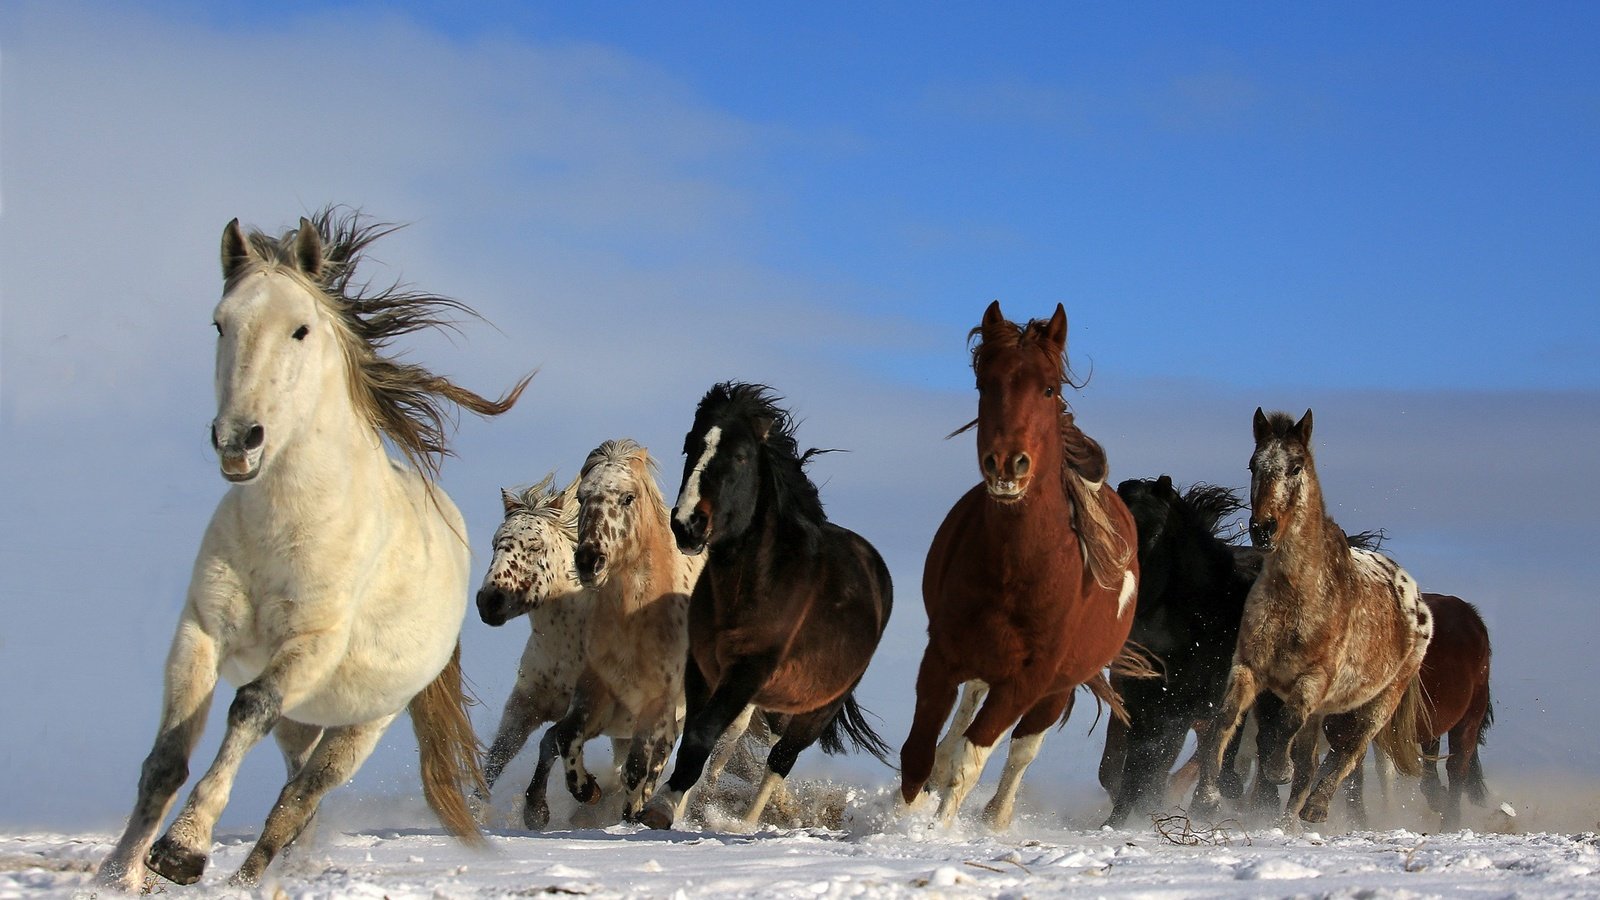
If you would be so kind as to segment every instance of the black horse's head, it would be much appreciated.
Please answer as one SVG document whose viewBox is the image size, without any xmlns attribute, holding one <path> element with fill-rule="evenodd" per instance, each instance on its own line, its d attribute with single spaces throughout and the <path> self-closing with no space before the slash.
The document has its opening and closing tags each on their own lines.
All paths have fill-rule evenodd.
<svg viewBox="0 0 1600 900">
<path fill-rule="evenodd" d="M 1138 557 L 1140 569 L 1140 600 L 1145 601 L 1164 595 L 1173 562 L 1173 554 L 1167 546 L 1178 526 L 1178 505 L 1181 498 L 1168 474 L 1155 479 L 1130 479 L 1119 483 L 1117 491 L 1135 521 L 1138 538 Z"/>
<path fill-rule="evenodd" d="M 684 444 L 685 463 L 680 491 L 670 522 L 680 551 L 694 555 L 709 546 L 738 541 L 749 529 L 763 489 L 771 491 L 775 511 L 780 515 L 797 516 L 808 521 L 821 521 L 822 511 L 815 487 L 803 474 L 803 457 L 798 454 L 791 419 L 768 387 L 760 385 L 727 382 L 714 385 L 701 401 Z"/>
</svg>

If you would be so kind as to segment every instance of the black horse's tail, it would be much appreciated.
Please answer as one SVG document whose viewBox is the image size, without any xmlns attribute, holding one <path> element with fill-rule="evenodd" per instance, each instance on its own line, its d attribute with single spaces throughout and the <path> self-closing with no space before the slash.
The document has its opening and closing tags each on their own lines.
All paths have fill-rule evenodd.
<svg viewBox="0 0 1600 900">
<path fill-rule="evenodd" d="M 893 765 L 888 758 L 892 750 L 873 729 L 866 718 L 865 712 L 856 700 L 853 687 L 846 695 L 837 713 L 820 735 L 818 743 L 824 752 L 830 755 L 838 755 L 846 752 L 845 739 L 849 740 L 855 749 L 865 751 L 893 769 Z"/>
</svg>

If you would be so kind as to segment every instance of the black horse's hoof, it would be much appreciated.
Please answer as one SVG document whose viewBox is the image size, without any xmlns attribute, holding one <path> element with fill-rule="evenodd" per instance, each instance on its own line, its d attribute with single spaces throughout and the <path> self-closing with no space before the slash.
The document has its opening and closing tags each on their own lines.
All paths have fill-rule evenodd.
<svg viewBox="0 0 1600 900">
<path fill-rule="evenodd" d="M 648 805 L 639 813 L 638 823 L 655 830 L 666 830 L 671 828 L 673 820 L 671 811 L 657 805 Z"/>
<path fill-rule="evenodd" d="M 548 805 L 543 803 L 539 804 L 528 803 L 523 807 L 523 822 L 526 829 L 530 831 L 543 831 L 548 824 L 550 815 Z"/>
<path fill-rule="evenodd" d="M 191 885 L 198 881 L 204 873 L 208 859 L 206 854 L 181 846 L 168 836 L 164 836 L 151 847 L 147 859 L 147 864 L 150 869 L 168 880 L 181 885 Z"/>
</svg>

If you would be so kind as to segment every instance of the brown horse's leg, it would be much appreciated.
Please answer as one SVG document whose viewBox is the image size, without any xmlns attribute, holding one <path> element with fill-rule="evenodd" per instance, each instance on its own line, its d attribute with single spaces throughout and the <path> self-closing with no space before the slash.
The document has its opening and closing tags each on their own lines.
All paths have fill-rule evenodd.
<svg viewBox="0 0 1600 900">
<path fill-rule="evenodd" d="M 1012 681 L 993 686 L 966 733 L 962 745 L 962 751 L 955 765 L 951 785 L 942 798 L 936 817 L 943 825 L 953 822 L 961 804 L 976 784 L 987 760 L 1000 736 L 1037 703 L 1036 695 L 1024 692 L 1017 681 Z"/>
<path fill-rule="evenodd" d="M 1219 776 L 1225 750 L 1240 722 L 1262 690 L 1253 670 L 1241 664 L 1235 664 L 1231 669 L 1221 709 L 1213 724 L 1204 734 L 1196 752 L 1200 762 L 1200 770 L 1190 808 L 1190 814 L 1201 818 L 1214 816 L 1220 804 Z"/>
<path fill-rule="evenodd" d="M 1072 706 L 1074 693 L 1070 689 L 1046 697 L 1025 713 L 1013 731 L 1009 744 L 1007 758 L 996 793 L 984 810 L 984 820 L 994 830 L 1003 830 L 1009 827 L 1014 816 L 1015 802 L 1023 776 L 1042 745 L 1047 729 L 1065 716 Z"/>
<path fill-rule="evenodd" d="M 944 737 L 938 742 L 933 771 L 929 781 L 935 790 L 942 791 L 947 789 L 953 774 L 955 762 L 961 751 L 963 739 L 988 691 L 988 684 L 975 680 L 961 686 L 960 699 Z"/>
<path fill-rule="evenodd" d="M 933 771 L 939 730 L 945 722 L 956 700 L 957 684 L 941 661 L 924 652 L 916 684 L 916 704 L 912 725 L 901 751 L 902 799 L 908 805 L 917 798 Z"/>
<path fill-rule="evenodd" d="M 1289 736 L 1287 753 L 1290 779 L 1289 800 L 1283 811 L 1281 823 L 1286 830 L 1299 828 L 1299 822 L 1294 812 L 1301 807 L 1315 784 L 1314 775 L 1317 769 L 1317 751 L 1320 739 L 1323 735 L 1323 721 L 1321 717 L 1314 717 Z"/>
<path fill-rule="evenodd" d="M 1329 735 L 1331 747 L 1318 772 L 1316 784 L 1307 797 L 1296 793 L 1285 813 L 1287 818 L 1297 815 L 1306 822 L 1319 823 L 1326 820 L 1333 793 L 1362 761 L 1372 740 L 1387 723 L 1405 692 L 1409 681 L 1403 678 L 1396 685 L 1357 709 L 1339 716 L 1340 724 Z"/>
</svg>

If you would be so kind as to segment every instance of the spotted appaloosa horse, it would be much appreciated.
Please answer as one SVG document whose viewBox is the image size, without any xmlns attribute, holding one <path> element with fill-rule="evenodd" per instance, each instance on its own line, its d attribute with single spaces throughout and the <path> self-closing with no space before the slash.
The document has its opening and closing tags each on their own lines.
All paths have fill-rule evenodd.
<svg viewBox="0 0 1600 900">
<path fill-rule="evenodd" d="M 671 525 L 681 550 L 707 553 L 706 566 L 692 593 L 689 616 L 689 661 L 685 674 L 687 714 L 682 742 L 671 777 L 646 806 L 641 822 L 664 829 L 682 814 L 689 790 L 698 782 L 713 744 L 731 725 L 740 729 L 754 708 L 779 714 L 778 740 L 768 756 L 768 772 L 745 818 L 754 824 L 804 748 L 819 740 L 825 752 L 843 752 L 845 738 L 882 759 L 888 751 L 866 721 L 853 695 L 882 636 L 893 603 L 890 575 L 880 555 L 864 538 L 827 520 L 816 487 L 806 475 L 790 417 L 764 385 L 718 383 L 702 398 L 685 441 L 686 469 Z"/>
<path fill-rule="evenodd" d="M 674 542 L 667 509 L 654 477 L 655 464 L 646 449 L 630 439 L 606 441 L 590 453 L 583 466 L 577 494 L 579 505 L 578 538 L 574 559 L 580 580 L 592 592 L 593 604 L 585 646 L 584 666 L 566 714 L 545 734 L 529 800 L 542 802 L 544 780 L 555 756 L 564 762 L 568 789 L 579 802 L 594 803 L 600 799 L 600 785 L 583 764 L 584 741 L 602 734 L 629 741 L 623 769 L 624 819 L 633 820 L 656 781 L 677 738 L 683 707 L 689 594 L 698 579 L 704 559 L 680 553 Z"/>
<path fill-rule="evenodd" d="M 212 834 L 244 757 L 269 731 L 277 738 L 291 774 L 232 883 L 253 886 L 276 855 L 307 828 L 324 794 L 351 778 L 401 711 L 408 708 L 419 743 L 424 796 L 449 830 L 467 841 L 481 840 L 464 792 L 482 781 L 459 666 L 459 632 L 467 601 L 470 558 L 462 516 L 434 479 L 447 448 L 445 426 L 457 407 L 490 417 L 511 409 L 527 380 L 493 401 L 382 352 L 393 339 L 471 311 L 457 301 L 394 288 L 370 294 L 354 276 L 365 246 L 394 229 L 328 208 L 279 238 L 226 225 L 221 243 L 224 292 L 215 310 L 217 411 L 210 436 L 229 484 L 206 530 L 167 661 L 161 722 L 124 835 L 97 872 L 101 886 L 143 891 L 147 868 L 185 885 L 201 878 L 213 847 Z M 238 685 L 218 754 L 163 838 L 151 843 L 188 771 L 188 759 L 201 734 L 219 675 Z M 414 465 L 391 460 L 385 441 Z"/>
<path fill-rule="evenodd" d="M 1288 740 L 1261 761 L 1261 775 L 1278 784 L 1293 774 L 1293 787 L 1284 814 L 1285 825 L 1325 821 L 1332 794 L 1360 762 L 1373 739 L 1404 773 L 1420 775 L 1417 717 L 1421 708 L 1418 672 L 1433 631 L 1433 619 L 1411 576 L 1384 555 L 1351 548 L 1345 535 L 1327 514 L 1311 451 L 1312 415 L 1309 410 L 1298 422 L 1281 412 L 1268 415 L 1258 408 L 1253 419 L 1255 449 L 1251 459 L 1251 537 L 1266 553 L 1263 570 L 1248 595 L 1222 710 L 1199 750 L 1201 769 L 1190 812 L 1197 816 L 1214 816 L 1219 799 L 1218 776 L 1224 748 L 1257 695 L 1267 689 L 1284 700 Z M 1317 741 L 1326 717 L 1331 748 L 1313 780 Z"/>
<path fill-rule="evenodd" d="M 933 538 L 924 569 L 923 596 L 929 620 L 928 641 L 917 679 L 915 717 L 902 751 L 902 798 L 914 802 L 935 771 L 937 736 L 963 684 L 968 698 L 952 726 L 938 815 L 942 822 L 952 820 L 1003 732 L 1015 725 L 1002 783 L 984 815 L 998 828 L 1009 824 L 1022 774 L 1039 750 L 1046 729 L 1069 713 L 1074 688 L 1087 684 L 1121 713 L 1102 671 L 1122 655 L 1133 619 L 1138 577 L 1134 524 L 1124 504 L 1107 485 L 1104 451 L 1077 428 L 1060 392 L 1068 382 L 1065 355 L 1067 320 L 1061 305 L 1049 320 L 1019 326 L 1005 319 L 997 301 L 986 310 L 971 357 L 978 387 L 977 458 L 983 481 L 957 501 Z"/>
<path fill-rule="evenodd" d="M 485 782 L 492 789 L 508 763 L 520 752 L 534 729 L 565 714 L 584 663 L 585 641 L 594 597 L 580 584 L 573 559 L 577 541 L 577 478 L 561 491 L 552 487 L 555 477 L 553 472 L 532 487 L 517 491 L 501 490 L 505 517 L 493 536 L 493 554 L 476 601 L 481 620 L 495 627 L 526 614 L 531 630 L 520 659 L 514 683 L 484 765 Z M 530 830 L 542 827 L 549 813 L 541 790 L 530 784 L 529 791 L 541 798 L 524 803 L 523 818 Z"/>
</svg>

